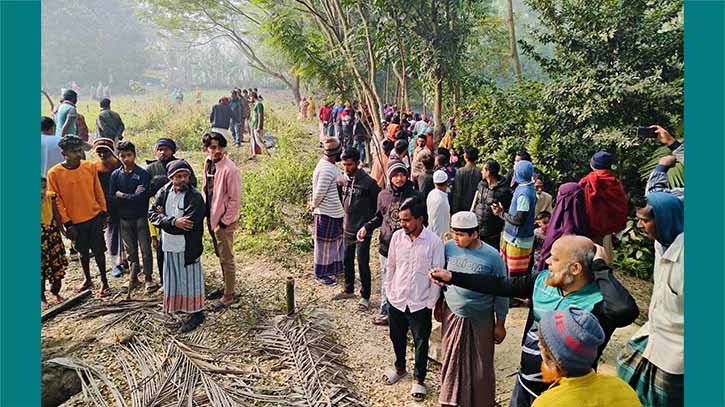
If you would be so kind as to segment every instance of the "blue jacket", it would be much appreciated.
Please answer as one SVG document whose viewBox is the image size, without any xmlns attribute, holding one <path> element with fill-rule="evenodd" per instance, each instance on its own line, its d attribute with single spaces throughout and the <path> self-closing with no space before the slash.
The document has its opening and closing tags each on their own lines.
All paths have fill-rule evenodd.
<svg viewBox="0 0 725 407">
<path fill-rule="evenodd" d="M 115 196 L 117 191 L 123 192 L 124 196 L 117 199 L 118 205 L 118 216 L 122 219 L 131 219 L 146 218 L 147 214 L 149 197 L 150 177 L 149 173 L 142 168 L 136 165 L 132 171 L 127 174 L 122 166 L 115 170 L 111 175 L 109 190 L 110 195 Z M 144 191 L 136 193 L 137 186 L 143 186 Z"/>
</svg>

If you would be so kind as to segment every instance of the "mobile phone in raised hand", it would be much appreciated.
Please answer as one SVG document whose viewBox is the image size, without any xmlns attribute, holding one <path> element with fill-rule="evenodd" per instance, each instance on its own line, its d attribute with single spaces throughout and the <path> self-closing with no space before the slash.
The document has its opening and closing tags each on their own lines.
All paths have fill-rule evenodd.
<svg viewBox="0 0 725 407">
<path fill-rule="evenodd" d="M 655 128 L 645 127 L 637 127 L 636 131 L 637 137 L 642 138 L 655 138 L 657 137 L 656 133 Z"/>
</svg>

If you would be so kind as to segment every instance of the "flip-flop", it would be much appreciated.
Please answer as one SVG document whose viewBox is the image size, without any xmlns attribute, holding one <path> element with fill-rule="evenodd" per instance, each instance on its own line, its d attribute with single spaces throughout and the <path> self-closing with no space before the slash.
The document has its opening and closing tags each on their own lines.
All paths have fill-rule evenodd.
<svg viewBox="0 0 725 407">
<path fill-rule="evenodd" d="M 206 295 L 206 299 L 209 300 L 215 300 L 221 298 L 223 295 L 223 290 L 218 288 L 217 288 Z"/>
<path fill-rule="evenodd" d="M 360 311 L 368 311 L 370 306 L 369 300 L 366 299 L 362 297 L 358 303 L 358 307 L 356 308 Z"/>
<path fill-rule="evenodd" d="M 395 368 L 390 367 L 385 370 L 383 376 L 383 380 L 386 385 L 392 385 L 396 383 L 407 375 L 407 372 L 404 372 L 400 375 Z"/>
<path fill-rule="evenodd" d="M 427 390 L 425 386 L 418 383 L 413 383 L 413 384 L 411 388 L 411 397 L 417 401 L 421 401 L 425 399 L 427 395 Z"/>
<path fill-rule="evenodd" d="M 109 288 L 103 288 L 96 293 L 96 296 L 99 298 L 104 298 L 109 296 L 112 295 L 111 289 Z"/>
<path fill-rule="evenodd" d="M 78 288 L 74 289 L 74 294 L 79 294 L 82 292 L 92 288 L 93 286 L 93 284 L 92 283 L 88 284 L 83 283 L 85 284 L 82 285 Z"/>
<path fill-rule="evenodd" d="M 147 293 L 152 293 L 158 290 L 160 287 L 159 285 L 151 281 L 147 281 L 146 283 L 145 281 L 145 289 Z"/>
<path fill-rule="evenodd" d="M 229 307 L 232 303 L 228 304 L 223 303 L 221 300 L 217 300 L 212 303 L 210 310 L 212 312 L 218 312 Z"/>
</svg>

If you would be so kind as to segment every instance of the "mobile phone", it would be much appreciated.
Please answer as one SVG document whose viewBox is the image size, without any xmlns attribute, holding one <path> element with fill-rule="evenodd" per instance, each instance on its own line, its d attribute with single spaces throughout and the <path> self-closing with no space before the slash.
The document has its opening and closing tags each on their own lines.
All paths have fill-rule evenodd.
<svg viewBox="0 0 725 407">
<path fill-rule="evenodd" d="M 637 136 L 641 138 L 656 138 L 657 136 L 654 128 L 646 127 L 637 127 Z"/>
</svg>

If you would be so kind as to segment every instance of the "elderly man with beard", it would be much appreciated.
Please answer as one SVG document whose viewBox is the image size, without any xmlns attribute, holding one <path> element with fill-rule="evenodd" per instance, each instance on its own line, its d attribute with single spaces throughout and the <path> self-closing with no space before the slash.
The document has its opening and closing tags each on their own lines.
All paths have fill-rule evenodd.
<svg viewBox="0 0 725 407">
<path fill-rule="evenodd" d="M 191 167 L 185 160 L 176 160 L 168 164 L 170 182 L 158 191 L 148 213 L 151 223 L 162 230 L 162 249 L 165 257 L 163 273 L 163 310 L 168 313 L 183 313 L 189 315 L 178 331 L 182 333 L 191 331 L 204 321 L 204 277 L 200 259 L 203 252 L 203 220 L 205 216 L 205 204 L 202 196 L 190 183 Z"/>
<path fill-rule="evenodd" d="M 522 344 L 521 364 L 509 407 L 529 407 L 547 387 L 542 379 L 540 350 L 538 346 L 539 334 L 539 322 L 544 312 L 568 309 L 574 307 L 593 313 L 599 321 L 605 333 L 605 339 L 598 349 L 592 367 L 596 368 L 597 361 L 616 328 L 627 326 L 635 320 L 639 313 L 635 300 L 622 284 L 617 280 L 604 260 L 605 256 L 604 248 L 594 244 L 588 237 L 569 235 L 559 238 L 553 245 L 547 262 L 548 268 L 542 272 L 513 279 L 484 274 L 465 274 L 438 269 L 431 273 L 431 278 L 439 285 L 450 284 L 486 294 L 530 299 L 532 303 Z"/>
<path fill-rule="evenodd" d="M 170 162 L 178 160 L 174 155 L 176 152 L 176 143 L 171 138 L 160 138 L 156 141 L 154 150 L 157 160 L 147 161 L 146 171 L 150 174 L 150 183 L 148 192 L 152 202 L 157 192 L 165 185 L 169 182 L 167 166 Z M 163 261 L 164 257 L 158 229 L 154 226 L 150 224 L 150 232 L 152 240 L 152 245 L 156 250 L 158 271 L 161 278 L 161 283 L 163 283 Z M 197 181 L 194 174 L 193 169 L 190 168 L 189 181 L 189 185 L 195 188 L 197 187 Z"/>
</svg>

